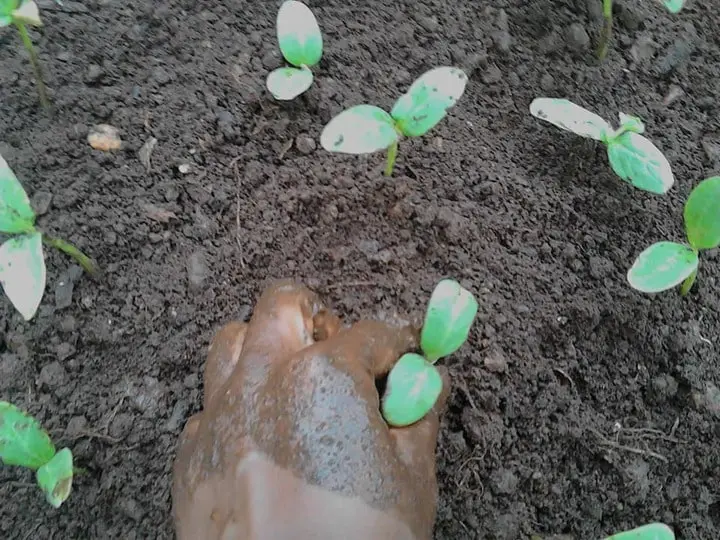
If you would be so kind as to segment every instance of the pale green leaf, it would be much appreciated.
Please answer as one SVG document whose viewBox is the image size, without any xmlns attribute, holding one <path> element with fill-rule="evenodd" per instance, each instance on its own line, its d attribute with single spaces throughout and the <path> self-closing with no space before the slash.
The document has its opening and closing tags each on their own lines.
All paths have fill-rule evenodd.
<svg viewBox="0 0 720 540">
<path fill-rule="evenodd" d="M 19 0 L 0 0 L 0 27 L 8 26 L 8 25 L 12 24 L 12 14 L 17 8 L 19 4 Z"/>
<path fill-rule="evenodd" d="M 405 135 L 411 137 L 424 135 L 446 116 L 448 109 L 456 104 L 464 92 L 468 79 L 463 70 L 455 67 L 439 67 L 426 72 L 415 81 L 404 95 L 397 100 L 391 112 L 391 116 L 395 121 L 399 130 Z"/>
<path fill-rule="evenodd" d="M 630 115 L 620 112 L 619 114 L 620 124 L 625 130 L 640 134 L 644 133 L 645 129 L 645 126 L 641 119 L 638 117 Z"/>
<path fill-rule="evenodd" d="M 711 249 L 720 245 L 720 176 L 716 176 L 704 180 L 693 189 L 685 204 L 684 213 L 685 226 L 689 242 L 696 249 Z"/>
<path fill-rule="evenodd" d="M 43 25 L 39 12 L 38 7 L 34 1 L 30 0 L 26 0 L 13 12 L 12 16 L 13 20 L 20 23 L 38 27 Z"/>
<path fill-rule="evenodd" d="M 41 233 L 36 232 L 31 234 L 14 237 L 7 240 L 0 247 L 0 281 L 6 295 L 14 306 L 27 322 L 32 319 L 38 308 L 43 296 L 46 280 L 46 269 L 43 254 Z"/>
<path fill-rule="evenodd" d="M 22 186 L 5 160 L 0 155 L 0 231 L 7 233 L 18 233 L 30 231 L 34 224 L 35 216 L 26 193 Z"/>
<path fill-rule="evenodd" d="M 284 101 L 291 100 L 308 90 L 313 82 L 313 74 L 308 68 L 291 68 L 287 67 L 277 69 L 271 72 L 267 79 L 267 87 L 275 99 Z"/>
<path fill-rule="evenodd" d="M 35 470 L 48 462 L 55 453 L 55 448 L 49 436 L 36 419 L 29 415 L 10 403 L 0 400 L 0 460 L 7 465 L 22 466 Z"/>
<path fill-rule="evenodd" d="M 286 0 L 281 6 L 278 12 L 276 24 L 276 31 L 279 44 L 282 54 L 289 63 L 297 67 L 306 66 L 314 66 L 321 60 L 323 48 L 323 38 L 317 21 L 313 13 L 304 3 L 294 0 Z"/>
<path fill-rule="evenodd" d="M 640 189 L 658 194 L 665 194 L 674 185 L 674 176 L 669 163 L 663 154 L 653 143 L 643 136 L 632 132 L 626 132 L 609 141 L 607 149 L 610 164 L 615 173 L 622 179 Z"/>
<path fill-rule="evenodd" d="M 652 523 L 634 529 L 615 534 L 609 537 L 605 538 L 605 540 L 675 540 L 675 536 L 672 530 L 667 525 L 660 523 Z"/>
<path fill-rule="evenodd" d="M 54 508 L 59 508 L 62 504 L 69 496 L 72 488 L 73 472 L 73 455 L 69 448 L 64 448 L 56 453 L 54 457 L 44 465 L 37 470 L 36 478 L 41 490 L 45 493 L 46 499 Z"/>
<path fill-rule="evenodd" d="M 454 280 L 446 279 L 439 282 L 431 296 L 421 334 L 421 349 L 429 361 L 433 363 L 442 357 L 448 356 L 458 350 L 467 339 L 470 329 L 478 310 L 478 303 L 471 293 Z"/>
<path fill-rule="evenodd" d="M 437 369 L 420 355 L 413 353 L 407 353 L 401 357 L 389 373 L 385 393 L 382 400 L 382 410 L 383 416 L 388 424 L 394 427 L 402 427 L 410 425 L 420 420 L 432 409 L 441 393 L 443 384 L 442 379 Z"/>
<path fill-rule="evenodd" d="M 562 129 L 583 137 L 603 141 L 606 134 L 612 131 L 611 125 L 598 115 L 566 99 L 552 98 L 537 98 L 530 104 L 530 112 L 535 117 L 548 122 Z"/>
<path fill-rule="evenodd" d="M 640 254 L 628 272 L 627 279 L 631 286 L 637 290 L 647 293 L 654 293 L 663 291 L 677 286 L 690 276 L 697 269 L 699 262 L 697 252 L 688 246 L 672 242 L 665 241 L 654 244 Z"/>
<path fill-rule="evenodd" d="M 669 11 L 674 14 L 679 13 L 682 9 L 684 5 L 684 0 L 659 0 L 666 8 Z"/>
<path fill-rule="evenodd" d="M 385 111 L 377 107 L 369 105 L 357 105 L 344 111 L 330 121 L 323 130 L 320 141 L 324 149 L 331 152 L 337 152 L 353 154 L 363 154 L 370 153 L 385 149 L 398 140 L 398 135 L 392 117 Z"/>
</svg>

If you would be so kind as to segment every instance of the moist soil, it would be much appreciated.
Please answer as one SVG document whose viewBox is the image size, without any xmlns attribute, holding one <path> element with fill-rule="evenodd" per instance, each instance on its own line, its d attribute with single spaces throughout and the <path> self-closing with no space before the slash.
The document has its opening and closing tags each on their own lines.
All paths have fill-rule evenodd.
<svg viewBox="0 0 720 540">
<path fill-rule="evenodd" d="M 273 29 L 278 2 L 246 2 L 66 0 L 62 7 L 48 0 L 41 5 L 46 27 L 33 31 L 53 102 L 52 113 L 39 109 L 26 54 L 11 27 L 0 34 L 0 152 L 14 169 L 40 211 L 39 225 L 87 250 L 105 270 L 98 282 L 83 276 L 63 254 L 47 252 L 48 289 L 36 319 L 26 324 L 3 299 L 1 313 L 0 396 L 34 413 L 61 446 L 70 446 L 85 473 L 77 477 L 70 500 L 57 511 L 49 508 L 28 472 L 7 466 L 0 471 L 0 537 L 11 539 L 81 538 L 172 539 L 170 476 L 179 431 L 201 402 L 201 372 L 210 338 L 225 321 L 247 318 L 258 295 L 271 278 L 294 277 L 314 287 L 349 320 L 398 314 L 418 317 L 439 278 L 457 278 L 479 297 L 480 311 L 468 345 L 447 361 L 455 385 L 438 442 L 440 495 L 436 539 L 593 539 L 654 520 L 670 523 L 680 539 L 720 539 L 719 348 L 718 252 L 704 253 L 698 284 L 691 294 L 642 295 L 629 288 L 624 275 L 637 253 L 658 239 L 682 240 L 682 204 L 694 184 L 720 170 L 718 15 L 709 2 L 693 1 L 676 17 L 649 0 L 616 4 L 615 38 L 608 59 L 600 66 L 593 54 L 601 20 L 596 0 L 403 1 L 310 1 L 324 32 L 326 50 L 310 92 L 290 104 L 275 103 L 263 88 L 266 74 L 282 64 Z M 394 178 L 382 177 L 383 155 L 356 157 L 326 153 L 317 143 L 323 126 L 345 107 L 366 101 L 388 109 L 414 78 L 437 64 L 462 66 L 471 77 L 465 94 L 446 119 L 425 137 L 403 143 Z M 527 106 L 539 95 L 568 97 L 615 122 L 619 111 L 643 117 L 649 135 L 670 160 L 678 182 L 666 197 L 632 189 L 612 174 L 602 148 L 530 117 Z M 87 145 L 88 130 L 103 122 L 121 129 L 123 149 L 105 153 Z"/>
</svg>

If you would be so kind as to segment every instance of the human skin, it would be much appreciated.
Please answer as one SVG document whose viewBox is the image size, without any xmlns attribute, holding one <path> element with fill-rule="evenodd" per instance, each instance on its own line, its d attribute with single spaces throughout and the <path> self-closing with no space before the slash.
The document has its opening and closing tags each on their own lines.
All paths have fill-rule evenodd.
<svg viewBox="0 0 720 540">
<path fill-rule="evenodd" d="M 203 410 L 189 419 L 181 435 L 173 472 L 173 514 L 178 540 L 390 539 L 430 540 L 436 514 L 437 498 L 435 455 L 440 411 L 444 408 L 449 389 L 447 375 L 443 370 L 443 391 L 434 408 L 420 422 L 405 428 L 389 428 L 381 414 L 376 378 L 386 375 L 402 354 L 418 349 L 419 330 L 408 325 L 396 326 L 380 321 L 362 321 L 347 327 L 307 287 L 284 280 L 269 287 L 260 298 L 249 323 L 231 322 L 221 329 L 211 343 L 205 368 Z"/>
</svg>

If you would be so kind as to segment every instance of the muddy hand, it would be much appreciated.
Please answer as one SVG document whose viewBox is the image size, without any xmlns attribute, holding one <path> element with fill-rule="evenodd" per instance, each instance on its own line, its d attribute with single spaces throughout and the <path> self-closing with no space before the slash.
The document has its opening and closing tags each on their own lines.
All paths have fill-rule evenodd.
<svg viewBox="0 0 720 540">
<path fill-rule="evenodd" d="M 231 322 L 218 333 L 211 345 L 204 376 L 205 391 L 204 410 L 189 420 L 182 434 L 173 473 L 173 514 L 179 539 L 369 539 L 431 539 L 437 504 L 435 453 L 439 414 L 448 395 L 447 379 L 444 374 L 444 391 L 435 408 L 421 421 L 404 429 L 389 429 L 380 413 L 376 378 L 387 373 L 399 356 L 417 347 L 418 331 L 409 327 L 397 328 L 380 322 L 364 321 L 344 329 L 339 319 L 327 310 L 312 291 L 290 282 L 280 282 L 263 293 L 248 324 Z"/>
</svg>

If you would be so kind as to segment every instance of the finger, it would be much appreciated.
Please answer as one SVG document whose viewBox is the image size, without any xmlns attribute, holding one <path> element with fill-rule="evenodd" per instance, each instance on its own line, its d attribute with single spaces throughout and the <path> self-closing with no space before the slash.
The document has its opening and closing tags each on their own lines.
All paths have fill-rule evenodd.
<svg viewBox="0 0 720 540">
<path fill-rule="evenodd" d="M 203 408 L 206 408 L 213 398 L 229 378 L 234 371 L 243 348 L 248 326 L 245 322 L 234 321 L 225 325 L 215 336 L 210 345 L 203 375 L 204 391 Z"/>
<path fill-rule="evenodd" d="M 443 384 L 441 393 L 432 409 L 419 422 L 403 428 L 390 428 L 390 434 L 394 437 L 400 458 L 404 461 L 411 471 L 415 471 L 427 480 L 434 479 L 436 458 L 435 454 L 441 414 L 445 412 L 450 391 L 450 382 L 447 370 L 444 366 L 439 366 L 438 370 L 441 376 Z"/>
<path fill-rule="evenodd" d="M 400 327 L 395 327 L 383 322 L 366 320 L 358 322 L 349 328 L 340 331 L 332 339 L 328 340 L 325 350 L 334 359 L 353 365 L 360 366 L 374 378 L 387 374 L 400 357 L 405 353 L 417 349 L 419 340 L 419 331 L 414 327 L 407 325 Z"/>
<path fill-rule="evenodd" d="M 276 359 L 286 358 L 324 338 L 335 334 L 340 325 L 339 319 L 330 312 L 321 301 L 318 295 L 306 287 L 289 280 L 282 280 L 267 288 L 258 301 L 249 325 L 243 348 L 243 364 L 265 364 Z"/>
</svg>

